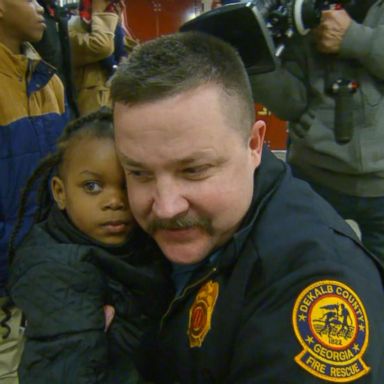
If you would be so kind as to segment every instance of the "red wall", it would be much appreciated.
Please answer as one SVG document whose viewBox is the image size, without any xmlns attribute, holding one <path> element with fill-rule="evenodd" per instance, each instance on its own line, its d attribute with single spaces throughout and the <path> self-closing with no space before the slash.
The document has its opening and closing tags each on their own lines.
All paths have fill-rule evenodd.
<svg viewBox="0 0 384 384">
<path fill-rule="evenodd" d="M 188 18 L 199 14 L 202 8 L 201 0 L 127 0 L 126 5 L 126 19 L 128 26 L 134 37 L 141 41 L 145 41 L 158 36 L 175 32 Z"/>
<path fill-rule="evenodd" d="M 142 42 L 146 41 L 165 34 L 176 32 L 183 23 L 194 16 L 200 13 L 202 6 L 201 0 L 126 0 L 126 20 L 128 28 L 134 38 Z M 286 123 L 278 119 L 260 105 L 256 105 L 257 116 L 267 123 L 266 143 L 273 149 L 285 149 L 287 140 Z"/>
</svg>

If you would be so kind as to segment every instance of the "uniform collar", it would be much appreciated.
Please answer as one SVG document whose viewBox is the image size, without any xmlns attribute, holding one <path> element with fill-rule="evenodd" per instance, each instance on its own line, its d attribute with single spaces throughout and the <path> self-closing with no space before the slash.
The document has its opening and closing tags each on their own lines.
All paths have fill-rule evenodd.
<svg viewBox="0 0 384 384">
<path fill-rule="evenodd" d="M 265 145 L 263 150 L 261 163 L 254 175 L 254 191 L 252 201 L 249 209 L 243 220 L 239 229 L 228 243 L 221 248 L 220 254 L 215 257 L 215 262 L 219 268 L 224 268 L 229 267 L 235 262 L 239 255 L 249 234 L 253 227 L 255 222 L 258 218 L 261 211 L 280 184 L 282 179 L 286 172 L 287 167 L 284 162 L 276 158 Z"/>
</svg>

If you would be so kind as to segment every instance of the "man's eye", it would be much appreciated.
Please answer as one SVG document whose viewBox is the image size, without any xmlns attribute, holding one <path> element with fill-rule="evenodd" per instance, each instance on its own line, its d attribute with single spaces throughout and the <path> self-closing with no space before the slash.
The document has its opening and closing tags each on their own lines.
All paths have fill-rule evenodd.
<svg viewBox="0 0 384 384">
<path fill-rule="evenodd" d="M 141 170 L 126 170 L 126 176 L 129 178 L 131 178 L 138 181 L 148 181 L 152 178 L 152 174 L 150 172 Z"/>
<path fill-rule="evenodd" d="M 97 182 L 91 181 L 92 182 L 87 182 L 83 184 L 83 188 L 87 191 L 85 192 L 94 193 L 99 193 L 102 189 L 101 185 Z"/>
<path fill-rule="evenodd" d="M 186 177 L 194 178 L 199 179 L 197 178 L 202 178 L 207 175 L 209 171 L 212 168 L 208 165 L 200 165 L 202 166 L 197 166 L 185 168 L 183 171 L 184 175 L 188 176 Z"/>
</svg>

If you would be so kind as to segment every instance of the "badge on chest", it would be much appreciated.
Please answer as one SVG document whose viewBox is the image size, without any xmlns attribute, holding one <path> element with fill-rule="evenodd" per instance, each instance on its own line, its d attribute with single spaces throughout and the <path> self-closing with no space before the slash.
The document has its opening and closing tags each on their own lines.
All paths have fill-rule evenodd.
<svg viewBox="0 0 384 384">
<path fill-rule="evenodd" d="M 211 327 L 211 320 L 214 309 L 219 292 L 219 284 L 211 280 L 202 286 L 197 294 L 193 303 L 189 311 L 189 319 L 188 330 L 189 344 L 191 348 L 201 347 L 204 340 Z"/>
</svg>

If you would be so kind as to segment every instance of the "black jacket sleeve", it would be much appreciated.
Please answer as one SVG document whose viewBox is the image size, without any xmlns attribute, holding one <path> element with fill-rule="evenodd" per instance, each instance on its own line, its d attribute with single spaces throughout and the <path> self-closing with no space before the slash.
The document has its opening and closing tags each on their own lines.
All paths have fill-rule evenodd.
<svg viewBox="0 0 384 384">
<path fill-rule="evenodd" d="M 37 257 L 33 265 L 21 262 L 25 256 L 31 258 L 36 254 L 36 248 L 33 254 L 21 254 L 13 267 L 11 279 L 10 292 L 12 298 L 18 307 L 22 309 L 26 318 L 26 343 L 21 363 L 19 368 L 20 384 L 50 384 L 54 383 L 67 384 L 87 384 L 106 383 L 107 360 L 107 337 L 104 331 L 104 321 L 103 306 L 105 302 L 105 283 L 102 276 L 96 267 L 89 263 L 80 261 L 75 252 L 68 258 L 63 257 L 49 258 Z M 48 249 L 40 249 L 40 255 L 50 253 Z M 55 255 L 61 251 L 54 249 Z"/>
</svg>

